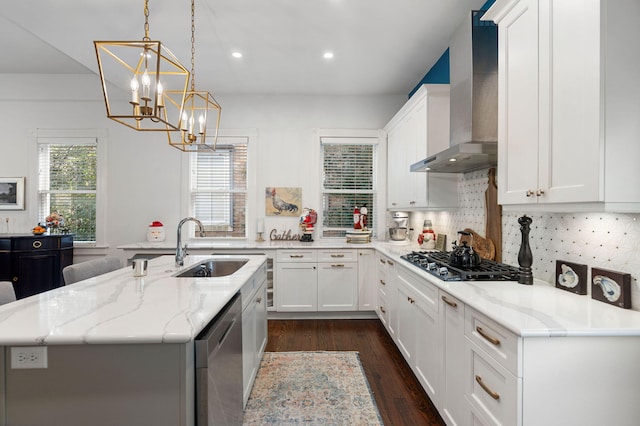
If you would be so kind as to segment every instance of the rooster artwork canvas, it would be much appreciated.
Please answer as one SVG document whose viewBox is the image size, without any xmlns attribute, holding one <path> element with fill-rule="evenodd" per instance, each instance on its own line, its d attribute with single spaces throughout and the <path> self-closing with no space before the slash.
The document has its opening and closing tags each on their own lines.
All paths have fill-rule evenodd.
<svg viewBox="0 0 640 426">
<path fill-rule="evenodd" d="M 265 196 L 265 214 L 268 216 L 299 216 L 301 203 L 301 188 L 297 187 L 266 187 Z"/>
</svg>

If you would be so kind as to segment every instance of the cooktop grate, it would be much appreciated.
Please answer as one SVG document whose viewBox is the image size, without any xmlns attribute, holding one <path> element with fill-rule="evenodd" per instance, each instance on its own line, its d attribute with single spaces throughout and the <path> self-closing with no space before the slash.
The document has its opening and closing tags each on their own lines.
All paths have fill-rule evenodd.
<svg viewBox="0 0 640 426">
<path fill-rule="evenodd" d="M 450 253 L 446 252 L 414 252 L 400 257 L 432 274 L 447 280 L 460 280 L 464 281 L 471 280 L 500 281 L 518 281 L 518 268 L 505 264 L 485 259 L 481 259 L 481 263 L 476 267 L 471 268 L 451 266 L 449 263 Z M 439 268 L 447 268 L 448 274 L 443 274 Z"/>
</svg>

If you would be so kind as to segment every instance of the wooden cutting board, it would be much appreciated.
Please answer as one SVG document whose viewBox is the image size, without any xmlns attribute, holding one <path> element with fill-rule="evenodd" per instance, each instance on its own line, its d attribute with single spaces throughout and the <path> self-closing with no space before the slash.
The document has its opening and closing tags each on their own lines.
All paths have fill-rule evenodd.
<svg viewBox="0 0 640 426">
<path fill-rule="evenodd" d="M 489 260 L 495 260 L 496 251 L 496 247 L 491 239 L 484 238 L 481 235 L 469 228 L 464 229 L 464 231 L 469 232 L 473 237 L 472 242 L 470 237 L 462 236 L 461 241 L 467 241 L 467 244 L 472 246 L 474 251 L 476 251 L 481 258 Z"/>
<path fill-rule="evenodd" d="M 491 168 L 488 173 L 488 186 L 485 192 L 485 215 L 486 221 L 485 238 L 491 240 L 495 247 L 495 261 L 502 262 L 502 226 L 501 222 L 502 216 L 502 206 L 498 205 L 497 196 L 496 173 L 496 168 Z"/>
</svg>

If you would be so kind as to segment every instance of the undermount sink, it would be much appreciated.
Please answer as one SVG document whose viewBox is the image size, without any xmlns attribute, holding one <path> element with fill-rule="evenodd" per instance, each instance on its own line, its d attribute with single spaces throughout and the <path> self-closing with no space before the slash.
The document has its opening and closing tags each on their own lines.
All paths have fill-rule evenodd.
<svg viewBox="0 0 640 426">
<path fill-rule="evenodd" d="M 231 275 L 237 271 L 249 261 L 245 259 L 229 260 L 225 259 L 209 259 L 198 263 L 174 275 L 176 277 L 221 277 Z"/>
</svg>

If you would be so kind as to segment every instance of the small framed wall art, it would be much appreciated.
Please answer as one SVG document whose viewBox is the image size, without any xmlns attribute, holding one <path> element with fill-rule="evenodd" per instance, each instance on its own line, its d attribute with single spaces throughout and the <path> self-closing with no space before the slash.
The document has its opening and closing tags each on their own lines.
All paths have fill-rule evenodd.
<svg viewBox="0 0 640 426">
<path fill-rule="evenodd" d="M 6 178 L 0 177 L 0 210 L 24 210 L 24 187 L 25 177 L 18 177 Z"/>
<path fill-rule="evenodd" d="M 556 264 L 556 280 L 555 285 L 557 288 L 582 295 L 587 295 L 587 265 L 579 264 L 557 259 Z"/>
<path fill-rule="evenodd" d="M 265 216 L 298 216 L 302 213 L 300 208 L 301 204 L 301 195 L 302 189 L 298 187 L 266 187 L 265 196 Z"/>
<path fill-rule="evenodd" d="M 596 268 L 592 268 L 591 290 L 592 298 L 616 306 L 627 309 L 631 308 L 631 297 L 630 292 L 631 274 L 612 271 Z"/>
</svg>

